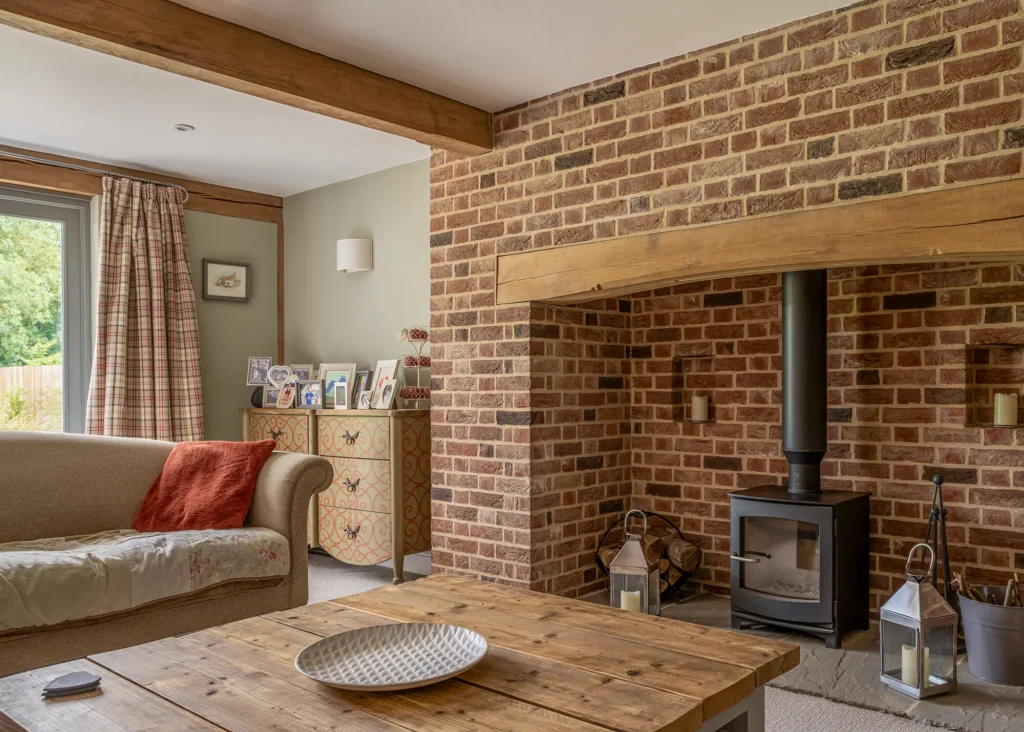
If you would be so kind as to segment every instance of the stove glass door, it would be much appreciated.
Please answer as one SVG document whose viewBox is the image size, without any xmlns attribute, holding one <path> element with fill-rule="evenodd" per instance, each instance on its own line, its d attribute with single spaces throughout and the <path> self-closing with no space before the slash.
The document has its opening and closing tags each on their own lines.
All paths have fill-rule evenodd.
<svg viewBox="0 0 1024 732">
<path fill-rule="evenodd" d="M 732 522 L 731 592 L 733 607 L 768 618 L 794 622 L 827 623 L 833 621 L 834 577 L 833 552 L 833 512 L 829 506 L 815 506 L 786 501 L 781 502 L 744 499 L 734 495 L 731 506 Z"/>
<path fill-rule="evenodd" d="M 821 589 L 821 538 L 819 525 L 790 519 L 761 516 L 743 517 L 744 557 L 757 558 L 759 562 L 746 564 L 741 587 L 751 590 L 785 598 L 819 601 Z"/>
</svg>

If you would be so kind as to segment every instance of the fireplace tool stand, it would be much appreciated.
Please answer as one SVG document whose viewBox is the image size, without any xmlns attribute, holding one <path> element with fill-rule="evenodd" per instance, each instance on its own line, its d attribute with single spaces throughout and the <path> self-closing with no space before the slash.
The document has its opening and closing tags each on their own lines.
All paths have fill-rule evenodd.
<svg viewBox="0 0 1024 732">
<path fill-rule="evenodd" d="M 942 493 L 943 478 L 940 474 L 936 474 L 931 478 L 935 487 L 929 518 L 929 523 L 926 537 L 924 543 L 932 546 L 936 558 L 941 557 L 942 573 L 941 593 L 945 601 L 956 610 L 958 617 L 958 652 L 966 652 L 966 645 L 963 634 L 962 623 L 958 593 L 952 586 L 947 533 L 947 510 L 944 505 Z M 939 589 L 938 569 L 932 579 L 934 586 Z"/>
</svg>

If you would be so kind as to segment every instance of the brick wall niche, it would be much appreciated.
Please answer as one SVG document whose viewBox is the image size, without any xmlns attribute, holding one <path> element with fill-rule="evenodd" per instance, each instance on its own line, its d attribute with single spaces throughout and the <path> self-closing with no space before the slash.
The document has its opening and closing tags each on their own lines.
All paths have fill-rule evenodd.
<svg viewBox="0 0 1024 732">
<path fill-rule="evenodd" d="M 431 251 L 433 395 L 434 568 L 571 595 L 602 587 L 592 560 L 597 535 L 630 506 L 662 508 L 676 516 L 707 549 L 703 582 L 715 591 L 726 588 L 727 491 L 754 482 L 777 482 L 785 470 L 779 448 L 777 275 L 723 279 L 576 307 L 494 304 L 495 255 L 791 210 L 843 205 L 863 199 L 1021 176 L 1024 19 L 1019 0 L 879 0 L 856 5 L 534 100 L 495 116 L 495 151 L 471 158 L 436 150 L 431 159 Z M 965 425 L 968 400 L 978 398 L 968 374 L 1020 384 L 1020 363 L 999 361 L 990 368 L 967 368 L 967 352 L 998 328 L 998 338 L 1020 337 L 1024 287 L 1019 268 L 1011 264 L 865 268 L 831 272 L 829 485 L 874 492 L 873 604 L 893 590 L 905 548 L 923 533 L 924 473 L 941 466 L 947 477 L 954 556 L 981 583 L 1024 565 L 1024 458 L 1016 431 Z M 673 419 L 693 388 L 714 389 L 714 423 L 697 426 Z M 699 374 L 677 374 L 680 357 L 710 345 L 714 364 Z"/>
</svg>

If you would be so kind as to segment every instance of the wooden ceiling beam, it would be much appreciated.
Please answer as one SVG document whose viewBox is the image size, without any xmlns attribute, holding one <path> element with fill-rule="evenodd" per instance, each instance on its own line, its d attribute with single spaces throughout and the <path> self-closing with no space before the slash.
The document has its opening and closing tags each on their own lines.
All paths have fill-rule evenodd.
<svg viewBox="0 0 1024 732">
<path fill-rule="evenodd" d="M 428 145 L 470 155 L 489 151 L 492 146 L 490 114 L 483 110 L 297 46 L 165 0 L 0 0 L 0 23 L 283 104 L 405 137 Z"/>
<path fill-rule="evenodd" d="M 758 273 L 862 265 L 959 261 L 994 261 L 1024 258 L 1024 179 L 1013 180 L 837 205 L 831 207 L 662 231 L 646 234 L 501 255 L 497 257 L 496 303 L 507 304 L 533 301 L 555 303 L 582 302 L 702 279 Z"/>
<path fill-rule="evenodd" d="M 179 185 L 190 193 L 184 209 L 274 223 L 283 222 L 283 202 L 280 197 L 126 168 L 3 145 L 0 150 L 73 165 L 103 169 L 116 173 Z M 74 170 L 58 166 L 0 156 L 0 182 L 86 196 L 96 196 L 102 193 L 102 174 Z"/>
</svg>

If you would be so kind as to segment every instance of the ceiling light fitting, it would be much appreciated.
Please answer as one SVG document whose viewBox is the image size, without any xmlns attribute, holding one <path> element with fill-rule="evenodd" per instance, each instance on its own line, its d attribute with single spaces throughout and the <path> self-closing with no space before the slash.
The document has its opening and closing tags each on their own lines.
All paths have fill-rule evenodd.
<svg viewBox="0 0 1024 732">
<path fill-rule="evenodd" d="M 193 125 L 185 124 L 173 124 L 173 129 L 180 132 L 190 132 L 195 130 L 195 127 Z"/>
</svg>

